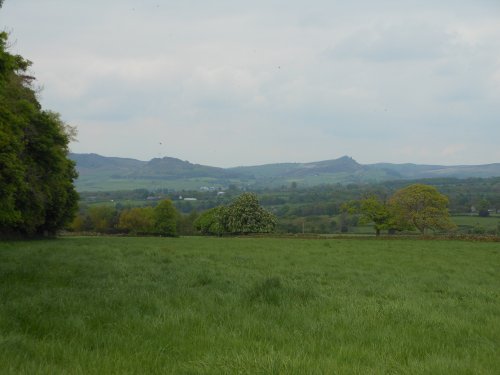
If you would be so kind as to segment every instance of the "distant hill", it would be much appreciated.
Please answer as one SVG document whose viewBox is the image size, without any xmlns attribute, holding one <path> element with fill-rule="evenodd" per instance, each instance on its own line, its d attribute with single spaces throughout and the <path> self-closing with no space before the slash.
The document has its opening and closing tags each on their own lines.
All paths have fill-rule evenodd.
<svg viewBox="0 0 500 375">
<path fill-rule="evenodd" d="M 165 157 L 163 158 L 155 158 L 150 161 L 130 174 L 129 177 L 147 179 L 167 179 L 190 178 L 200 177 L 223 178 L 240 177 L 237 173 L 223 168 L 213 167 L 190 163 L 190 162 L 170 157 Z"/>
<path fill-rule="evenodd" d="M 116 172 L 120 174 L 134 171 L 142 167 L 148 163 L 134 159 L 114 157 L 107 157 L 96 154 L 79 154 L 71 153 L 70 158 L 76 162 L 77 168 L 80 175 L 93 174 L 97 171 L 106 172 L 113 174 Z"/>
<path fill-rule="evenodd" d="M 70 154 L 70 158 L 76 162 L 79 177 L 76 183 L 78 191 L 127 190 L 139 188 L 153 189 L 197 189 L 203 186 L 227 187 L 228 185 L 269 187 L 285 185 L 296 182 L 302 186 L 310 186 L 333 183 L 366 183 L 393 180 L 432 178 L 441 178 L 500 177 L 500 163 L 470 166 L 465 165 L 454 166 L 379 163 L 366 165 L 360 164 L 350 157 L 346 156 L 336 159 L 307 163 L 283 163 L 254 166 L 244 166 L 232 168 L 221 168 L 196 164 L 170 157 L 156 158 L 149 161 L 142 161 L 128 158 L 106 157 L 95 154 Z"/>
<path fill-rule="evenodd" d="M 366 165 L 367 168 L 375 170 L 382 170 L 396 177 L 404 179 L 433 178 L 439 178 L 443 177 L 454 178 L 465 178 L 476 177 L 481 178 L 496 177 L 500 176 L 500 163 L 480 165 L 466 165 L 450 166 L 430 165 L 402 164 L 378 163 L 376 164 Z"/>
<path fill-rule="evenodd" d="M 257 166 L 231 168 L 233 171 L 252 176 L 257 179 L 261 178 L 276 177 L 295 177 L 300 178 L 313 175 L 326 174 L 332 174 L 344 172 L 355 173 L 363 169 L 363 166 L 359 164 L 353 159 L 347 156 L 344 156 L 338 159 L 307 163 L 294 163 L 272 164 Z"/>
</svg>

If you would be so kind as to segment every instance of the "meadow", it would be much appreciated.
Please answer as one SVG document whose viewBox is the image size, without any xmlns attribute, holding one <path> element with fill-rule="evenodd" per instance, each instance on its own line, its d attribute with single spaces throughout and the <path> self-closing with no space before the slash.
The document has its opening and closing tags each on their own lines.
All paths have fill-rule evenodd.
<svg viewBox="0 0 500 375">
<path fill-rule="evenodd" d="M 5 374 L 141 374 L 145 373 L 202 374 L 377 374 L 399 373 L 420 374 L 497 374 L 500 368 L 500 247 L 498 243 L 454 241 L 349 239 L 206 238 L 199 237 L 163 238 L 75 237 L 52 240 L 0 242 L 0 373 Z"/>
</svg>

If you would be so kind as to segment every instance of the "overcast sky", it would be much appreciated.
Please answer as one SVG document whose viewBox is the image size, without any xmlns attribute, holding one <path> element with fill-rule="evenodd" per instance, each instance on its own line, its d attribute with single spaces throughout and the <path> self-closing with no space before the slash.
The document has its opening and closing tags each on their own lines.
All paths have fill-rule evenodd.
<svg viewBox="0 0 500 375">
<path fill-rule="evenodd" d="M 10 33 L 11 50 L 34 62 L 32 72 L 43 87 L 40 98 L 44 108 L 60 112 L 64 120 L 78 128 L 78 142 L 71 144 L 71 151 L 143 159 L 169 155 L 196 163 L 225 167 L 280 162 L 303 162 L 332 159 L 348 154 L 361 163 L 402 162 L 442 164 L 476 164 L 500 162 L 500 0 L 409 0 L 299 1 L 105 0 L 5 0 L 0 16 L 0 27 Z"/>
</svg>

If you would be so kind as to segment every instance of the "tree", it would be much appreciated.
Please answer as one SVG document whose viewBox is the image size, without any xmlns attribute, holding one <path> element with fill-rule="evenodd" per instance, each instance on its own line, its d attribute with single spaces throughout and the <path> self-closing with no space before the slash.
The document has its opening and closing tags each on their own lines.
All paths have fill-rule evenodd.
<svg viewBox="0 0 500 375">
<path fill-rule="evenodd" d="M 102 233 L 108 233 L 112 232 L 115 228 L 117 221 L 117 213 L 115 208 L 110 206 L 102 205 L 92 207 L 88 210 L 88 214 L 91 224 L 92 222 L 92 229 L 97 232 Z"/>
<path fill-rule="evenodd" d="M 448 210 L 448 198 L 442 194 L 434 187 L 422 184 L 415 184 L 399 190 L 394 194 L 390 200 L 390 209 L 396 224 L 400 230 L 409 229 L 407 230 L 417 229 L 423 234 L 428 230 L 449 230 L 456 226 L 450 221 Z"/>
<path fill-rule="evenodd" d="M 223 206 L 219 206 L 208 210 L 204 212 L 195 220 L 194 225 L 196 230 L 206 235 L 215 235 L 220 236 L 227 232 L 228 232 L 227 225 L 227 208 Z"/>
<path fill-rule="evenodd" d="M 135 234 L 145 234 L 154 232 L 154 209 L 151 207 L 145 207 L 143 208 L 137 207 L 122 211 L 119 217 L 118 225 L 118 229 L 123 230 Z"/>
<path fill-rule="evenodd" d="M 18 55 L 12 55 L 6 51 L 7 34 L 3 31 L 0 35 L 0 213 L 0 234 L 7 235 L 17 234 L 29 236 L 54 234 L 71 222 L 77 208 L 78 196 L 74 188 L 73 182 L 76 177 L 75 165 L 68 157 L 68 144 L 74 136 L 74 129 L 64 123 L 56 113 L 42 110 L 32 86 L 34 78 L 26 73 L 31 63 Z"/>
<path fill-rule="evenodd" d="M 237 234 L 262 233 L 268 233 L 274 231 L 277 223 L 277 218 L 271 213 L 260 206 L 257 196 L 252 193 L 245 193 L 241 195 L 227 207 L 227 228 L 230 233 Z"/>
<path fill-rule="evenodd" d="M 206 211 L 195 221 L 195 228 L 203 234 L 220 235 L 225 233 L 238 234 L 263 233 L 268 233 L 274 231 L 277 224 L 277 218 L 271 213 L 261 207 L 256 195 L 252 193 L 244 193 L 237 198 L 228 206 L 219 206 Z"/>
<path fill-rule="evenodd" d="M 171 200 L 165 199 L 160 202 L 154 209 L 153 214 L 154 228 L 156 233 L 166 236 L 177 237 L 177 223 L 180 215 L 173 204 Z"/>
<path fill-rule="evenodd" d="M 361 220 L 362 223 L 373 223 L 376 234 L 378 237 L 380 235 L 380 231 L 383 230 L 390 229 L 392 216 L 388 207 L 375 196 L 371 196 L 360 201 L 359 210 L 362 215 Z"/>
</svg>

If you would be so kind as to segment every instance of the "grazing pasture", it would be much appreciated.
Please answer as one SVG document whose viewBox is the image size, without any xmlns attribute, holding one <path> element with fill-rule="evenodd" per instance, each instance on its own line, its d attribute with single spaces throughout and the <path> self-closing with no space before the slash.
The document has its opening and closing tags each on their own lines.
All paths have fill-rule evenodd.
<svg viewBox="0 0 500 375">
<path fill-rule="evenodd" d="M 406 373 L 447 374 L 496 374 L 500 368 L 500 247 L 498 243 L 412 240 L 341 239 L 203 238 L 153 238 L 83 237 L 41 241 L 0 242 L 0 373 L 5 374 L 117 374 L 140 373 L 207 374 L 368 374 Z"/>
</svg>

